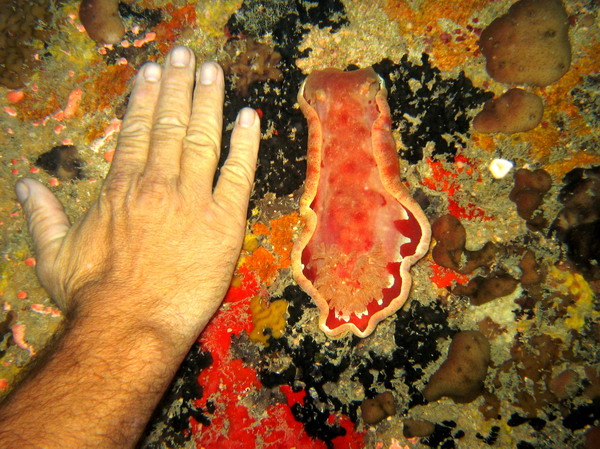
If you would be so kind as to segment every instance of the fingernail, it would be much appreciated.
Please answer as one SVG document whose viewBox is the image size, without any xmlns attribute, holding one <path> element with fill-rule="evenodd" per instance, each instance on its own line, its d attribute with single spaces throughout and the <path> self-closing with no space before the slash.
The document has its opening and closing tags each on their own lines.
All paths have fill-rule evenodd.
<svg viewBox="0 0 600 449">
<path fill-rule="evenodd" d="M 155 63 L 151 62 L 144 65 L 143 71 L 143 76 L 146 81 L 155 82 L 160 80 L 162 71 L 160 65 Z"/>
<path fill-rule="evenodd" d="M 210 61 L 202 64 L 200 71 L 200 83 L 203 85 L 209 85 L 215 82 L 218 73 L 218 69 L 215 63 Z"/>
<path fill-rule="evenodd" d="M 239 112 L 238 117 L 238 122 L 240 126 L 245 127 L 249 127 L 253 124 L 255 119 L 256 113 L 253 109 L 249 108 L 244 108 Z"/>
<path fill-rule="evenodd" d="M 18 181 L 15 186 L 15 190 L 19 203 L 23 204 L 28 199 L 29 195 L 29 187 L 24 183 L 26 182 Z"/>
<path fill-rule="evenodd" d="M 188 66 L 191 60 L 191 54 L 190 50 L 185 47 L 180 46 L 173 49 L 170 55 L 170 62 L 172 66 L 177 67 L 184 67 Z"/>
</svg>

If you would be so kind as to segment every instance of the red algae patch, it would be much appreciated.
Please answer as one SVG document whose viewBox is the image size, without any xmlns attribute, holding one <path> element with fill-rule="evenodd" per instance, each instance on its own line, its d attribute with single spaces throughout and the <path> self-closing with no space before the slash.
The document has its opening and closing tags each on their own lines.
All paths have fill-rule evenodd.
<svg viewBox="0 0 600 449">
<path fill-rule="evenodd" d="M 129 87 L 129 80 L 135 75 L 135 69 L 129 65 L 114 65 L 109 66 L 96 77 L 86 82 L 83 89 L 84 93 L 82 105 L 83 113 L 101 110 L 111 108 L 115 103 L 117 98 L 125 93 Z"/>
<path fill-rule="evenodd" d="M 189 4 L 181 8 L 169 3 L 163 9 L 170 17 L 170 20 L 161 22 L 154 28 L 155 34 L 155 39 L 157 42 L 157 47 L 162 54 L 166 54 L 171 47 L 173 43 L 185 29 L 192 27 L 196 21 L 196 16 L 195 5 Z"/>
<path fill-rule="evenodd" d="M 307 176 L 304 193 L 300 201 L 300 212 L 305 221 L 305 227 L 292 252 L 292 266 L 295 279 L 304 290 L 312 296 L 320 311 L 319 327 L 330 337 L 342 336 L 350 331 L 363 338 L 371 334 L 378 322 L 398 310 L 408 298 L 411 282 L 409 268 L 429 250 L 430 226 L 421 209 L 400 181 L 397 155 L 391 131 L 390 111 L 386 99 L 386 91 L 371 68 L 348 72 L 331 69 L 315 72 L 307 78 L 297 98 L 309 124 L 309 142 Z"/>
</svg>

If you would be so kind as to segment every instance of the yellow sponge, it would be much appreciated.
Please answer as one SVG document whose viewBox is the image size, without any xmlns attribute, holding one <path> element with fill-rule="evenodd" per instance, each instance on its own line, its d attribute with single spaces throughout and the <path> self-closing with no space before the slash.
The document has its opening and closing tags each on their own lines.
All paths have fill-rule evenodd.
<svg viewBox="0 0 600 449">
<path fill-rule="evenodd" d="M 265 301 L 259 295 L 252 297 L 250 305 L 254 326 L 249 338 L 253 341 L 262 343 L 267 345 L 271 335 L 276 338 L 280 338 L 283 334 L 286 322 L 285 315 L 287 311 L 288 303 L 283 299 L 277 300 L 273 302 Z M 265 334 L 265 329 L 271 329 L 270 334 Z"/>
</svg>

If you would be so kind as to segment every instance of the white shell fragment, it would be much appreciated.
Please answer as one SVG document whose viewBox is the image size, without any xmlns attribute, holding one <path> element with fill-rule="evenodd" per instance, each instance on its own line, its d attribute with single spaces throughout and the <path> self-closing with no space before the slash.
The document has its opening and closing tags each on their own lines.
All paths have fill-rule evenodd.
<svg viewBox="0 0 600 449">
<path fill-rule="evenodd" d="M 492 175 L 496 179 L 501 179 L 505 177 L 511 170 L 514 165 L 511 161 L 505 159 L 497 158 L 492 160 L 488 168 Z"/>
</svg>

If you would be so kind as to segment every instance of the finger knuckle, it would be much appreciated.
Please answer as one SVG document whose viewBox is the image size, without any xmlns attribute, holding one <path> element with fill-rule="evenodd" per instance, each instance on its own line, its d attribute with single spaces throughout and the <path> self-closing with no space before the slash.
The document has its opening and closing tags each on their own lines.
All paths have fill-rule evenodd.
<svg viewBox="0 0 600 449">
<path fill-rule="evenodd" d="M 137 116 L 131 116 L 127 118 L 124 125 L 121 129 L 120 134 L 120 139 L 140 140 L 147 139 L 150 133 L 151 129 L 150 119 L 145 116 L 139 115 Z"/>
<path fill-rule="evenodd" d="M 220 137 L 215 133 L 213 133 L 205 129 L 194 129 L 189 132 L 185 139 L 185 143 L 191 146 L 196 146 L 205 148 L 208 147 L 212 148 L 213 150 L 220 147 Z"/>
<path fill-rule="evenodd" d="M 27 212 L 28 223 L 30 228 L 38 233 L 43 231 L 43 227 L 47 220 L 47 212 L 42 208 L 33 208 Z"/>
<path fill-rule="evenodd" d="M 219 156 L 219 144 L 214 136 L 210 136 L 209 134 L 199 135 L 195 133 L 193 134 L 188 134 L 184 139 L 183 145 L 185 150 L 195 154 L 200 155 L 204 158 L 211 158 L 214 162 L 218 162 Z"/>
<path fill-rule="evenodd" d="M 253 176 L 251 171 L 245 164 L 237 163 L 227 163 L 221 170 L 221 175 L 226 177 L 230 183 L 241 188 L 246 187 L 252 184 L 253 180 Z"/>
<path fill-rule="evenodd" d="M 180 112 L 172 111 L 167 111 L 158 115 L 154 121 L 153 130 L 155 132 L 185 133 L 187 130 L 189 118 L 186 114 Z"/>
</svg>

